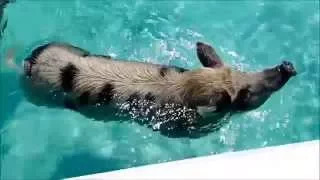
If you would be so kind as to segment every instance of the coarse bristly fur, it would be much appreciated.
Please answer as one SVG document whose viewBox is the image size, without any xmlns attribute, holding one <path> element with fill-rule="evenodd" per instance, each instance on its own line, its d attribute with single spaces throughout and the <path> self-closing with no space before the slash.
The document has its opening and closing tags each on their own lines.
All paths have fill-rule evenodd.
<svg viewBox="0 0 320 180">
<path fill-rule="evenodd" d="M 189 70 L 179 67 L 131 61 L 125 61 L 102 55 L 93 55 L 85 50 L 67 43 L 52 42 L 35 48 L 24 62 L 24 68 L 22 80 L 27 97 L 36 104 L 41 105 L 52 103 L 56 105 L 80 111 L 84 107 L 95 105 L 119 105 L 128 109 L 135 114 L 141 115 L 153 124 L 159 124 L 158 129 L 165 131 L 178 131 L 197 129 L 203 115 L 203 111 L 216 112 L 224 112 L 240 110 L 248 110 L 256 108 L 263 104 L 273 92 L 281 88 L 295 72 L 293 66 L 287 62 L 273 68 L 257 73 L 247 73 L 234 70 L 224 64 L 212 47 L 203 43 L 197 42 L 197 56 L 204 67 L 193 70 Z M 60 98 L 53 98 L 59 94 Z"/>
</svg>

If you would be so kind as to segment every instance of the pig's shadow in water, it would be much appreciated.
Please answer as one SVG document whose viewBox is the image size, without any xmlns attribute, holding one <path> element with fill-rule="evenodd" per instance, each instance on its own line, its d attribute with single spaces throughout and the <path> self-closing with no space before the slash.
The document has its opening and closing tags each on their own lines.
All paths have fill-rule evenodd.
<svg viewBox="0 0 320 180">
<path fill-rule="evenodd" d="M 172 138 L 199 138 L 207 135 L 218 130 L 230 120 L 231 113 L 227 112 L 216 113 L 209 117 L 202 117 L 193 110 L 181 112 L 182 108 L 172 107 L 166 108 L 162 107 L 154 110 L 152 114 L 146 115 L 145 112 L 151 112 L 151 109 L 146 110 L 147 106 L 142 112 L 140 107 L 137 112 L 137 108 L 134 112 L 132 109 L 124 111 L 117 108 L 112 107 L 108 106 L 104 106 L 100 107 L 94 107 L 86 108 L 83 110 L 78 110 L 77 112 L 93 120 L 106 122 L 111 121 L 117 121 L 121 122 L 128 121 L 132 121 L 142 126 L 146 126 L 156 132 L 158 132 L 162 135 Z M 176 106 L 183 107 L 178 105 Z"/>
<path fill-rule="evenodd" d="M 146 126 L 154 131 L 171 138 L 199 138 L 207 135 L 220 129 L 223 125 L 229 121 L 231 114 L 230 112 L 221 112 L 212 114 L 207 117 L 202 117 L 193 109 L 186 108 L 185 106 L 178 104 L 169 104 L 161 105 L 157 104 L 151 100 L 130 100 L 120 104 L 108 104 L 110 103 L 103 104 L 87 105 L 80 107 L 65 106 L 63 95 L 58 95 L 57 104 L 56 104 L 51 101 L 51 105 L 47 104 L 48 107 L 53 107 L 58 106 L 67 108 L 81 114 L 90 120 L 107 122 L 111 121 L 124 122 L 132 121 L 142 126 Z"/>
</svg>

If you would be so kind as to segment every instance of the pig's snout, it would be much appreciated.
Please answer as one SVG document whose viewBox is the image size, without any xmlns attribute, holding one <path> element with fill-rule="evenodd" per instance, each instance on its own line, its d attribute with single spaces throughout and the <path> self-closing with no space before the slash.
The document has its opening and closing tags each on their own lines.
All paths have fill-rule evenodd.
<svg viewBox="0 0 320 180">
<path fill-rule="evenodd" d="M 290 76 L 294 76 L 298 74 L 297 73 L 292 63 L 288 61 L 283 61 L 281 65 L 280 66 L 280 71 L 284 73 L 285 73 Z"/>
</svg>

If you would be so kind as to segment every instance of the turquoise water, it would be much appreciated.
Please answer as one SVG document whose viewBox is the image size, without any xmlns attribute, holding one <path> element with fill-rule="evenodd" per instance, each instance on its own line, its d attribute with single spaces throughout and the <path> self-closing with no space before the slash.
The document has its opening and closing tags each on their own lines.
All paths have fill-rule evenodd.
<svg viewBox="0 0 320 180">
<path fill-rule="evenodd" d="M 7 27 L 0 42 L 1 54 L 1 113 L 0 117 L 1 137 L 1 179 L 55 179 L 114 170 L 130 167 L 233 151 L 319 139 L 319 121 L 320 117 L 319 88 L 320 75 L 319 70 L 319 2 L 310 0 L 292 1 L 176 1 L 89 1 L 71 0 L 37 1 L 17 0 L 6 8 L 5 15 L 8 19 Z M 243 114 L 231 117 L 230 122 L 218 131 L 197 139 L 180 138 L 174 139 L 162 136 L 148 128 L 127 122 L 113 122 L 105 123 L 93 121 L 69 110 L 44 108 L 33 105 L 24 99 L 18 86 L 16 74 L 3 66 L 4 53 L 11 46 L 18 46 L 19 62 L 36 44 L 48 40 L 61 40 L 72 43 L 95 53 L 109 54 L 126 59 L 177 65 L 188 68 L 201 67 L 195 55 L 195 41 L 202 41 L 213 44 L 226 63 L 244 70 L 253 71 L 276 65 L 285 57 L 294 63 L 299 74 L 287 83 L 280 91 L 276 93 L 260 108 Z"/>
</svg>

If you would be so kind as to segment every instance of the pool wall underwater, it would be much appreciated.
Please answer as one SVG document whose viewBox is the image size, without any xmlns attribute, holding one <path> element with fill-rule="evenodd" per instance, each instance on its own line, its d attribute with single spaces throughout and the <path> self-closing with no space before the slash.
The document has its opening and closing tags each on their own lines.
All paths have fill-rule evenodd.
<svg viewBox="0 0 320 180">
<path fill-rule="evenodd" d="M 232 152 L 315 140 L 319 140 L 320 101 L 319 18 L 319 0 L 276 1 L 149 1 L 145 0 L 129 1 L 87 1 L 73 0 L 67 1 L 59 0 L 49 1 L 15 0 L 6 5 L 0 4 L 1 29 L 0 50 L 0 136 L 0 179 L 60 179 L 160 163 Z M 199 138 L 169 138 L 136 123 L 119 119 L 106 123 L 92 120 L 70 110 L 35 106 L 25 99 L 19 86 L 18 75 L 5 66 L 5 57 L 9 48 L 15 47 L 18 62 L 22 62 L 23 58 L 36 46 L 46 41 L 62 41 L 74 44 L 95 54 L 108 54 L 119 58 L 172 65 L 193 69 L 201 66 L 196 56 L 195 43 L 201 41 L 212 44 L 227 64 L 245 71 L 254 71 L 273 66 L 286 59 L 293 62 L 299 74 L 287 83 L 280 91 L 276 93 L 262 106 L 255 110 L 230 117 L 229 122 L 217 131 Z"/>
</svg>

